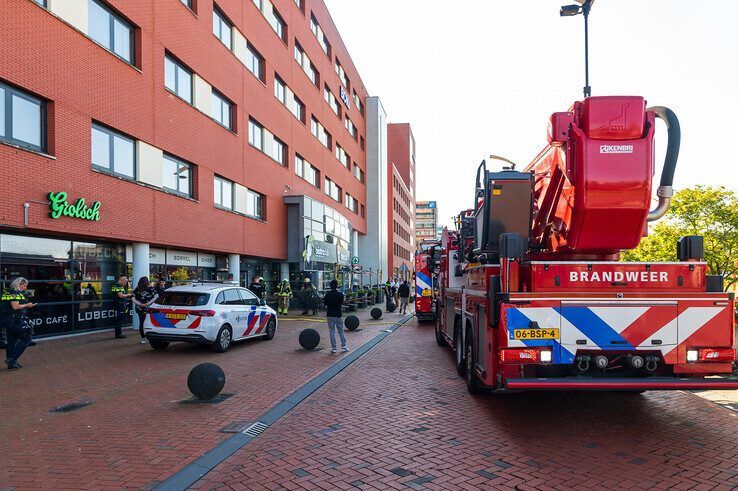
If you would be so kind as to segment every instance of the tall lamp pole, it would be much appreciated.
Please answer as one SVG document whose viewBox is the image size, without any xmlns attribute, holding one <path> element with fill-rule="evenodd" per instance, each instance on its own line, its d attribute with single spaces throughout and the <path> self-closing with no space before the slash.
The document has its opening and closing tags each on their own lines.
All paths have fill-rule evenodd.
<svg viewBox="0 0 738 491">
<path fill-rule="evenodd" d="M 582 5 L 565 5 L 560 8 L 560 16 L 574 16 L 582 14 L 584 18 L 584 33 L 585 75 L 585 85 L 583 88 L 583 93 L 585 98 L 591 96 L 591 88 L 589 84 L 588 46 L 588 17 L 594 0 L 576 0 Z"/>
</svg>

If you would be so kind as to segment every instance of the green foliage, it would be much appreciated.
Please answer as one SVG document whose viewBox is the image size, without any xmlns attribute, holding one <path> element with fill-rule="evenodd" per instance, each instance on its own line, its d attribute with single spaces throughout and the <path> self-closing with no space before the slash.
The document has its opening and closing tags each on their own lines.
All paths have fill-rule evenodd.
<svg viewBox="0 0 738 491">
<path fill-rule="evenodd" d="M 704 237 L 704 258 L 708 265 L 708 273 L 724 275 L 726 288 L 738 282 L 738 194 L 723 187 L 696 186 L 675 192 L 668 214 L 650 230 L 648 237 L 644 238 L 636 249 L 623 252 L 620 260 L 629 261 L 676 261 L 676 244 L 679 237 L 687 235 L 700 235 Z"/>
</svg>

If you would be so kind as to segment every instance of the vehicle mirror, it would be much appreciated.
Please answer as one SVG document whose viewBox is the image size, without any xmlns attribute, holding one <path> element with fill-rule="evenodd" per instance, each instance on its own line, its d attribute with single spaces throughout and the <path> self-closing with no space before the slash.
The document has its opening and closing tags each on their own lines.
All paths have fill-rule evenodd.
<svg viewBox="0 0 738 491">
<path fill-rule="evenodd" d="M 266 301 L 264 299 L 260 299 L 259 301 L 259 305 L 262 306 L 266 306 Z"/>
</svg>

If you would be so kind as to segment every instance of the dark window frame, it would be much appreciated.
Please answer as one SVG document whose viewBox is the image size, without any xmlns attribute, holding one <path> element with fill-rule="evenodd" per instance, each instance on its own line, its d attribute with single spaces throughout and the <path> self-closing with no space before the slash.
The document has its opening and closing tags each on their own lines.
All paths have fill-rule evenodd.
<svg viewBox="0 0 738 491">
<path fill-rule="evenodd" d="M 93 2 L 108 13 L 110 17 L 109 23 L 110 43 L 110 48 L 99 41 L 95 39 L 87 32 L 88 37 L 114 55 L 125 62 L 132 66 L 136 66 L 136 37 L 135 35 L 137 27 L 121 15 L 105 2 L 98 0 L 88 0 L 88 17 L 89 15 L 89 2 Z M 129 32 L 130 60 L 128 60 L 115 51 L 115 36 L 114 32 L 115 24 L 115 20 L 117 20 L 126 27 L 128 28 Z"/>
<path fill-rule="evenodd" d="M 27 92 L 4 83 L 0 82 L 0 87 L 5 91 L 3 104 L 5 104 L 5 135 L 0 135 L 0 141 L 26 149 L 43 153 L 47 152 L 47 102 L 44 98 L 37 97 Z M 21 98 L 38 105 L 40 110 L 39 118 L 40 132 L 40 146 L 25 141 L 16 139 L 12 137 L 13 119 L 12 99 L 13 95 Z"/>
<path fill-rule="evenodd" d="M 165 51 L 164 84 L 165 89 L 176 96 L 183 101 L 192 106 L 194 106 L 194 76 L 195 72 L 168 51 Z M 179 78 L 177 68 L 180 68 L 189 74 L 190 78 L 190 100 L 186 99 L 179 94 Z M 175 66 L 175 88 L 173 89 L 166 86 L 166 64 L 168 58 Z"/>
<path fill-rule="evenodd" d="M 219 27 L 220 35 L 217 35 L 214 31 L 213 34 L 229 51 L 233 51 L 234 38 L 233 34 L 234 24 L 217 4 L 213 3 L 213 15 L 218 17 L 219 21 Z M 222 39 L 222 26 L 223 24 L 227 25 L 230 30 L 230 38 L 229 45 L 225 44 Z"/>
<path fill-rule="evenodd" d="M 247 41 L 247 49 L 251 54 L 255 58 L 259 60 L 259 73 L 258 75 L 251 70 L 251 67 L 247 66 L 247 70 L 258 79 L 264 83 L 265 83 L 265 58 L 261 54 L 254 46 L 254 45 Z"/>
<path fill-rule="evenodd" d="M 171 154 L 165 152 L 163 155 L 163 159 L 169 159 L 179 165 L 187 166 L 189 175 L 188 192 L 184 193 L 177 189 L 173 189 L 165 186 L 162 180 L 162 189 L 164 189 L 170 193 L 189 198 L 193 198 L 193 194 L 194 170 L 195 166 L 189 162 L 187 162 Z M 180 169 L 178 167 L 176 175 L 177 182 L 179 182 Z"/>
<path fill-rule="evenodd" d="M 235 182 L 231 180 L 217 174 L 214 174 L 214 184 L 216 179 L 219 181 L 221 198 L 221 203 L 216 203 L 214 200 L 214 205 L 219 208 L 225 210 L 233 212 L 235 211 Z M 232 206 L 228 207 L 222 204 L 223 188 L 223 181 L 230 183 L 231 187 L 231 205 Z"/>
<path fill-rule="evenodd" d="M 92 163 L 92 138 L 90 143 L 91 159 L 91 164 L 94 169 L 105 173 L 114 175 L 127 180 L 137 180 L 136 164 L 137 160 L 137 156 L 136 139 L 122 133 L 109 127 L 93 121 L 91 125 L 90 135 L 93 129 L 106 133 L 109 137 L 108 156 L 110 168 L 103 167 Z M 115 170 L 115 151 L 114 138 L 117 137 L 129 141 L 132 145 L 133 150 L 132 161 L 132 176 Z"/>
<path fill-rule="evenodd" d="M 223 122 L 218 120 L 211 113 L 211 119 L 223 127 L 230 131 L 234 131 L 234 122 L 235 104 L 228 98 L 215 88 L 211 86 L 211 96 L 215 96 L 220 100 L 221 104 L 221 111 L 224 103 L 228 108 L 228 125 L 223 124 Z M 211 112 L 212 110 L 212 99 L 211 101 Z"/>
</svg>

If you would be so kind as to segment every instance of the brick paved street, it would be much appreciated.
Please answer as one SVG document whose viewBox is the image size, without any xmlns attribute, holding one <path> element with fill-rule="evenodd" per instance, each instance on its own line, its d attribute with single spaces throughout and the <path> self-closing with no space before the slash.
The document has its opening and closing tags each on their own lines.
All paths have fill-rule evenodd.
<svg viewBox="0 0 738 491">
<path fill-rule="evenodd" d="M 627 488 L 728 489 L 738 487 L 738 415 L 686 392 L 652 392 L 641 395 L 569 393 L 550 394 L 536 393 L 472 398 L 454 372 L 450 354 L 435 344 L 430 326 L 408 326 L 397 331 L 372 352 L 340 374 L 307 401 L 230 458 L 197 484 L 200 489 L 478 489 L 482 488 L 559 489 Z"/>
<path fill-rule="evenodd" d="M 218 431 L 233 421 L 250 421 L 342 356 L 330 355 L 326 323 L 301 320 L 282 321 L 273 341 L 254 340 L 236 344 L 226 354 L 217 354 L 204 347 L 177 343 L 164 352 L 155 352 L 147 345 L 141 345 L 137 335 L 130 331 L 126 340 L 112 340 L 112 333 L 100 333 L 43 342 L 27 350 L 21 360 L 24 369 L 16 371 L 0 370 L 0 432 L 3 448 L 0 454 L 0 489 L 37 487 L 66 489 L 113 487 L 139 488 L 168 476 L 229 435 Z M 186 384 L 188 372 L 194 365 L 207 361 L 216 362 L 224 368 L 227 378 L 223 393 L 233 393 L 232 397 L 217 405 L 181 404 L 181 400 L 191 397 Z M 347 333 L 349 345 L 355 348 L 400 318 L 399 314 L 386 314 L 381 321 L 364 321 L 360 330 Z M 323 350 L 312 353 L 299 351 L 298 332 L 307 327 L 316 327 L 321 333 Z M 92 406 L 68 413 L 50 413 L 55 406 L 94 399 Z"/>
<path fill-rule="evenodd" d="M 450 353 L 436 345 L 430 328 L 409 322 L 196 483 L 197 489 L 477 489 L 483 488 L 558 489 L 626 488 L 727 489 L 738 487 L 738 414 L 687 392 L 653 392 L 642 395 L 569 393 L 550 394 L 536 393 L 472 398 L 454 372 Z M 5 440 L 0 457 L 0 488 L 151 488 L 229 436 L 218 431 L 232 422 L 249 422 L 338 359 L 325 350 L 314 353 L 297 352 L 297 332 L 310 324 L 325 329 L 325 324 L 293 320 L 283 322 L 274 341 L 250 341 L 221 356 L 197 346 L 181 346 L 160 354 L 138 344 L 133 336 L 122 342 L 110 341 L 108 333 L 44 342 L 26 352 L 23 371 L 1 373 L 0 430 Z M 218 361 L 229 376 L 224 391 L 235 395 L 217 405 L 180 404 L 187 397 L 186 378 L 188 368 L 202 361 Z M 361 331 L 348 334 L 352 348 L 370 339 L 400 317 L 393 313 L 377 323 L 364 322 Z M 89 407 L 67 413 L 49 413 L 54 406 L 88 398 L 96 401 Z"/>
</svg>

